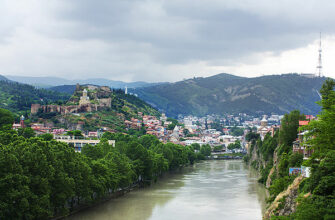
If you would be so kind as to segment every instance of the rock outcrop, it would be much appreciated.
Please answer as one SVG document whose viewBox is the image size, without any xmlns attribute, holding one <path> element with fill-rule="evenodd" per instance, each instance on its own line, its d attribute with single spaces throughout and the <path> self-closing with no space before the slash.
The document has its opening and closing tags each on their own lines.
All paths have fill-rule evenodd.
<svg viewBox="0 0 335 220">
<path fill-rule="evenodd" d="M 287 189 L 279 194 L 276 198 L 270 205 L 267 209 L 263 217 L 263 219 L 270 219 L 272 215 L 281 216 L 287 216 L 295 212 L 296 210 L 297 204 L 296 199 L 298 195 L 298 191 L 300 183 L 303 181 L 304 177 L 302 176 L 298 176 L 293 182 L 291 185 L 289 185 Z"/>
</svg>

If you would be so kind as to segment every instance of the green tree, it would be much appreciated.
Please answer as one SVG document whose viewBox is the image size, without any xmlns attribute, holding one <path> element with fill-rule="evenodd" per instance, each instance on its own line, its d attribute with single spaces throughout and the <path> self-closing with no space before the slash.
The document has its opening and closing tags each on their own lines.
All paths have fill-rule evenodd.
<svg viewBox="0 0 335 220">
<path fill-rule="evenodd" d="M 231 135 L 236 136 L 242 136 L 244 133 L 244 129 L 243 128 L 239 128 L 235 126 L 231 128 L 230 127 L 230 131 Z"/>
<path fill-rule="evenodd" d="M 247 133 L 246 137 L 246 141 L 251 142 L 249 141 L 255 140 L 255 141 L 261 136 L 255 132 L 250 131 L 250 132 Z"/>
<path fill-rule="evenodd" d="M 157 137 L 153 135 L 144 135 L 140 137 L 139 141 L 145 148 L 149 149 L 151 145 L 155 145 L 159 144 L 159 141 Z"/>
<path fill-rule="evenodd" d="M 53 139 L 53 135 L 50 133 L 45 133 L 47 134 L 43 134 L 39 136 L 41 138 L 46 141 L 51 141 Z"/>
<path fill-rule="evenodd" d="M 1 109 L 0 107 L 0 129 L 4 127 L 5 126 L 11 126 L 14 122 L 14 118 L 11 112 L 5 109 Z"/>
<path fill-rule="evenodd" d="M 319 156 L 325 155 L 330 150 L 335 150 L 335 93 L 334 88 L 335 82 L 331 79 L 327 79 L 323 85 L 320 91 L 321 95 L 322 95 L 322 99 L 319 103 L 322 108 L 320 115 L 318 115 L 318 120 L 313 120 L 303 129 L 307 129 L 309 131 L 306 135 L 310 137 L 306 144 L 312 145 L 317 154 L 322 154 Z"/>
<path fill-rule="evenodd" d="M 30 138 L 35 136 L 35 132 L 32 128 L 28 127 L 24 127 L 26 128 L 19 128 L 18 131 L 18 135 L 22 136 L 26 138 Z"/>
<path fill-rule="evenodd" d="M 103 149 L 100 144 L 95 146 L 88 144 L 87 144 L 81 149 L 81 153 L 86 156 L 93 160 L 97 160 L 103 158 L 104 154 Z"/>
<path fill-rule="evenodd" d="M 194 143 L 190 145 L 195 149 L 193 150 L 200 150 L 200 144 L 196 143 Z"/>
<path fill-rule="evenodd" d="M 173 130 L 175 128 L 176 124 L 169 124 L 167 128 L 167 130 Z"/>
<path fill-rule="evenodd" d="M 183 132 L 184 136 L 188 136 L 186 135 L 190 134 L 189 130 L 185 128 L 184 130 L 183 128 Z"/>
<path fill-rule="evenodd" d="M 202 145 L 200 149 L 200 153 L 204 155 L 205 156 L 210 156 L 211 154 L 211 149 L 210 145 L 206 144 L 205 144 L 203 145 Z"/>
<path fill-rule="evenodd" d="M 298 131 L 299 125 L 299 120 L 305 120 L 305 116 L 300 114 L 301 113 L 297 110 L 293 110 L 295 111 L 291 111 L 290 114 L 285 114 L 284 117 L 281 122 L 281 126 L 279 134 L 279 144 L 282 145 L 282 144 L 286 146 L 292 146 L 293 141 L 297 138 Z"/>
<path fill-rule="evenodd" d="M 67 135 L 72 136 L 79 137 L 83 137 L 82 132 L 83 131 L 77 130 L 72 130 L 74 131 L 69 131 L 68 130 Z"/>
<path fill-rule="evenodd" d="M 237 140 L 233 143 L 230 143 L 227 148 L 230 150 L 239 149 L 241 148 L 241 144 L 239 140 Z"/>
<path fill-rule="evenodd" d="M 219 146 L 215 146 L 213 150 L 216 151 L 221 151 L 222 150 L 224 146 L 222 145 L 217 145 Z"/>
<path fill-rule="evenodd" d="M 303 159 L 303 155 L 299 153 L 296 152 L 296 153 L 291 154 L 289 157 L 289 167 L 300 167 L 302 165 Z"/>
</svg>

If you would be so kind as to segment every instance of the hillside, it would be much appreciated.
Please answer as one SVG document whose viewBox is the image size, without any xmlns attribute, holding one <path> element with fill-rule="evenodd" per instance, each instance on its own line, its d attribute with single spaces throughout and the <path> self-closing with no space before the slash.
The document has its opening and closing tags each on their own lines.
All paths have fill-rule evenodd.
<svg viewBox="0 0 335 220">
<path fill-rule="evenodd" d="M 141 116 L 140 111 L 145 115 L 160 116 L 159 112 L 147 103 L 133 95 L 125 94 L 123 90 L 112 90 L 108 87 L 104 86 L 101 87 L 93 85 L 82 85 L 76 87 L 73 93 L 66 103 L 58 105 L 49 105 L 45 106 L 35 105 L 32 108 L 32 121 L 47 124 L 53 127 L 56 127 L 72 129 L 79 129 L 93 131 L 102 127 L 106 127 L 123 132 L 126 131 L 124 121 L 133 118 L 140 118 Z"/>
<path fill-rule="evenodd" d="M 259 182 L 263 184 L 268 188 L 269 196 L 267 200 L 268 205 L 264 214 L 263 219 L 296 219 L 300 220 L 312 219 L 335 219 L 335 196 L 335 189 L 334 185 L 335 171 L 335 126 L 334 128 L 335 120 L 333 116 L 335 113 L 335 81 L 331 80 L 326 80 L 320 92 L 323 99 L 318 103 L 322 109 L 316 120 L 310 120 L 306 125 L 301 126 L 300 120 L 306 121 L 306 117 L 297 110 L 293 111 L 282 118 L 280 128 L 273 134 L 270 132 L 265 135 L 263 140 L 259 134 L 250 130 L 246 137 L 248 154 L 242 159 L 260 172 Z"/>
<path fill-rule="evenodd" d="M 64 92 L 72 95 L 74 92 L 76 88 L 76 86 L 74 85 L 58 85 L 60 86 L 56 86 L 47 88 L 45 89 L 50 90 L 58 92 Z"/>
<path fill-rule="evenodd" d="M 46 104 L 53 103 L 61 101 L 61 102 L 65 101 L 70 97 L 68 94 L 51 91 L 43 89 L 38 89 L 30 85 L 24 84 L 19 83 L 8 80 L 4 77 L 0 75 L 0 108 L 4 108 L 9 110 L 15 113 L 22 111 L 26 111 L 30 110 L 31 104 L 35 103 Z"/>
<path fill-rule="evenodd" d="M 133 82 L 127 82 L 111 80 L 103 78 L 95 78 L 81 79 L 69 80 L 64 78 L 58 77 L 40 77 L 18 76 L 13 76 L 9 75 L 8 74 L 7 79 L 15 81 L 21 83 L 23 83 L 31 85 L 38 87 L 47 88 L 56 86 L 69 85 L 74 85 L 78 83 L 81 84 L 92 84 L 100 86 L 108 86 L 112 88 L 123 88 L 126 86 L 129 88 L 133 88 L 144 87 L 162 84 L 163 83 L 150 83 L 141 81 Z"/>
<path fill-rule="evenodd" d="M 173 83 L 159 85 L 143 88 L 138 88 L 132 91 L 137 94 L 141 98 L 159 109 L 166 112 L 170 116 L 176 116 L 179 114 L 185 114 L 202 115 L 215 113 L 220 114 L 224 112 L 233 113 L 241 112 L 250 114 L 261 113 L 275 113 L 280 114 L 289 112 L 292 110 L 297 109 L 306 114 L 315 114 L 321 109 L 315 102 L 321 99 L 317 92 L 326 78 L 311 78 L 295 74 L 275 75 L 250 78 L 240 77 L 228 74 L 219 74 L 214 76 L 205 78 L 195 78 Z"/>
</svg>

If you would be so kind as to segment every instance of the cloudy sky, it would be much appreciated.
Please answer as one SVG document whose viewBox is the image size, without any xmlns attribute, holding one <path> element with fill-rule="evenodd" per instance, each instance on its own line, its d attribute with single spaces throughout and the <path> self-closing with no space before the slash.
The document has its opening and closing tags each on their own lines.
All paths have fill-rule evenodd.
<svg viewBox="0 0 335 220">
<path fill-rule="evenodd" d="M 335 78 L 335 62 L 331 62 L 335 54 L 335 0 L 329 0 L 165 0 L 96 0 L 0 0 L 0 74 L 7 75 L 42 76 L 57 76 L 72 79 L 81 78 L 102 77 L 115 80 L 134 81 L 142 80 L 154 82 L 159 81 L 175 81 L 196 76 L 208 76 L 223 72 L 249 77 L 262 75 L 295 72 L 315 73 L 316 69 L 319 31 L 323 32 L 323 59 L 324 75 Z"/>
</svg>

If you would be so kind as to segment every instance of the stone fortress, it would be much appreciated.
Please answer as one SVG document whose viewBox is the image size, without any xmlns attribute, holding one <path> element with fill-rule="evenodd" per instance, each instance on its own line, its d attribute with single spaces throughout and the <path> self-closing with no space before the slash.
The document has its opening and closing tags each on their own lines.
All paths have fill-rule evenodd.
<svg viewBox="0 0 335 220">
<path fill-rule="evenodd" d="M 77 83 L 76 89 L 74 93 L 69 100 L 66 105 L 49 105 L 31 104 L 31 114 L 37 114 L 38 112 L 47 113 L 53 112 L 62 114 L 63 115 L 72 113 L 76 113 L 97 111 L 102 109 L 111 108 L 111 103 L 112 99 L 111 96 L 112 92 L 109 86 L 99 86 L 89 85 L 81 86 Z"/>
</svg>

